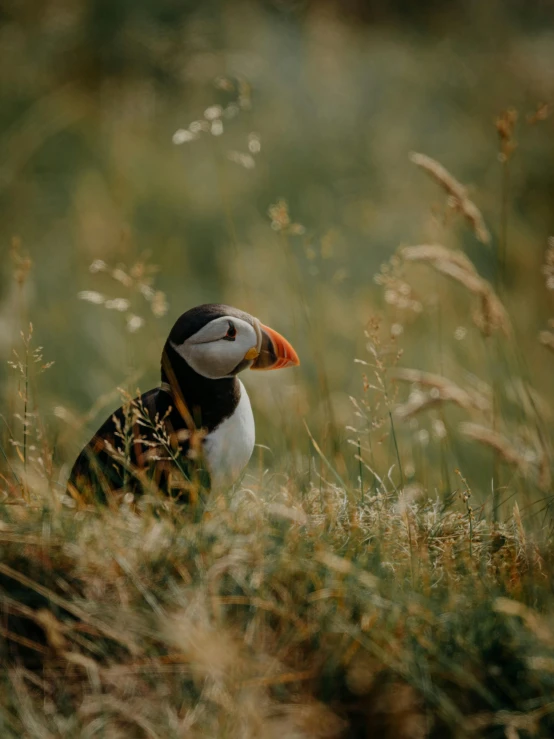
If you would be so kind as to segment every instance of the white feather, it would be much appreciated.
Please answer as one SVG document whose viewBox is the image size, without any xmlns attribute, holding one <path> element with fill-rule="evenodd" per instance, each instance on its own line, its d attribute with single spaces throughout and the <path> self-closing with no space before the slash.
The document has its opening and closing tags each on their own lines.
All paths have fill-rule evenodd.
<svg viewBox="0 0 554 739">
<path fill-rule="evenodd" d="M 246 353 L 252 348 L 259 349 L 261 342 L 261 336 L 253 325 L 242 319 L 230 316 L 222 316 L 210 322 L 180 345 L 172 343 L 173 348 L 182 356 L 191 368 L 204 377 L 214 379 L 232 376 L 234 370 L 243 360 Z M 224 338 L 229 328 L 231 322 L 236 330 L 236 335 L 233 341 L 228 341 Z"/>
<path fill-rule="evenodd" d="M 232 415 L 227 418 L 211 432 L 207 435 L 204 441 L 204 451 L 211 479 L 212 490 L 221 490 L 233 484 L 246 466 L 253 452 L 255 440 L 255 428 L 254 419 L 249 398 L 242 382 L 239 379 L 240 391 L 240 400 Z"/>
</svg>

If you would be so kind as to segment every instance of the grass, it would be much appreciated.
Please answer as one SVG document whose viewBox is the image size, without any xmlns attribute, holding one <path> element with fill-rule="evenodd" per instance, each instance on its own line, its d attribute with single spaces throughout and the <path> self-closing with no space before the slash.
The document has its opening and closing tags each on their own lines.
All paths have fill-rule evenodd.
<svg viewBox="0 0 554 739">
<path fill-rule="evenodd" d="M 552 458 L 536 397 L 524 383 L 517 425 L 520 438 L 509 437 L 509 415 L 493 415 L 492 389 L 474 377 L 461 386 L 444 375 L 405 367 L 396 324 L 374 316 L 366 327 L 367 358 L 357 360 L 364 374 L 361 396 L 353 401 L 350 441 L 327 453 L 306 425 L 307 455 L 289 447 L 295 472 L 260 462 L 236 489 L 184 508 L 148 489 L 142 497 L 125 496 L 119 507 L 91 506 L 65 495 L 31 389 L 48 366 L 30 331 L 22 337 L 24 350 L 11 364 L 20 378 L 18 403 L 23 406 L 21 441 L 12 435 L 12 454 L 3 449 L 0 549 L 1 646 L 3 659 L 0 722 L 2 736 L 203 737 L 519 737 L 548 736 L 554 732 L 554 633 L 552 581 L 554 553 L 550 515 Z M 498 295 L 462 252 L 436 244 L 402 247 L 378 276 L 387 304 L 420 313 L 415 291 L 422 281 L 409 270 L 434 270 L 475 300 L 473 319 L 486 347 L 493 334 L 506 354 L 516 341 L 509 315 Z M 453 465 L 460 435 L 491 451 L 509 484 L 491 496 L 472 488 L 466 473 Z M 447 172 L 432 160 L 419 158 L 453 197 L 448 204 L 485 234 L 481 214 Z M 423 419 L 429 413 L 440 453 L 436 466 Z M 135 270 L 134 279 L 141 285 L 145 270 Z M 544 270 L 548 280 L 551 260 L 548 253 Z M 129 281 L 120 266 L 119 282 Z"/>
<path fill-rule="evenodd" d="M 2 516 L 0 578 L 3 606 L 3 656 L 11 665 L 2 671 L 2 736 L 300 736 L 460 736 L 547 735 L 553 730 L 554 634 L 550 580 L 554 549 L 546 536 L 537 542 L 516 509 L 502 524 L 494 525 L 462 503 L 392 489 L 384 481 L 362 501 L 358 492 L 329 482 L 310 484 L 302 496 L 295 488 L 268 480 L 261 491 L 247 487 L 214 501 L 201 520 L 164 502 L 154 509 L 144 501 L 135 509 L 77 511 L 62 504 L 5 505 Z"/>
<path fill-rule="evenodd" d="M 24 23 L 6 46 L 45 72 L 29 75 L 23 64 L 10 65 L 19 116 L 2 142 L 8 153 L 4 184 L 11 216 L 1 227 L 26 236 L 13 239 L 5 304 L 0 305 L 0 348 L 8 342 L 11 351 L 0 437 L 0 731 L 1 737 L 241 737 L 525 738 L 554 736 L 554 541 L 552 535 L 552 385 L 554 242 L 549 242 L 540 268 L 534 255 L 548 225 L 549 107 L 541 104 L 527 117 L 510 109 L 497 118 L 500 164 L 493 144 L 495 106 L 514 95 L 523 106 L 549 87 L 540 75 L 544 42 L 504 20 L 502 52 L 490 54 L 489 34 L 458 51 L 456 36 L 448 48 L 400 31 L 371 36 L 324 14 L 306 17 L 307 44 L 247 3 L 245 20 L 229 13 L 215 34 L 205 16 L 197 29 L 199 43 L 174 71 L 173 89 L 141 66 L 135 84 L 99 70 L 98 88 L 81 87 L 77 63 L 74 88 L 61 85 L 48 53 L 64 47 L 55 33 L 80 35 L 84 16 L 70 14 L 42 31 L 34 60 Z M 301 351 L 301 370 L 266 379 L 246 377 L 261 443 L 237 488 L 183 508 L 152 490 L 105 508 L 67 496 L 64 481 L 81 443 L 138 383 L 150 386 L 165 328 L 180 310 L 210 299 L 238 304 L 285 333 Z M 216 66 L 232 71 L 208 85 L 221 28 L 227 37 Z M 139 40 L 137 56 L 172 58 L 160 37 L 159 52 Z M 462 184 L 442 163 L 410 148 L 428 150 L 476 185 Z M 128 44 L 140 31 L 120 17 Z M 365 86 L 369 68 L 379 68 L 370 96 Z M 470 29 L 487 28 L 486 14 Z M 370 284 L 375 262 L 385 260 Z M 35 106 L 21 106 L 23 92 Z"/>
</svg>

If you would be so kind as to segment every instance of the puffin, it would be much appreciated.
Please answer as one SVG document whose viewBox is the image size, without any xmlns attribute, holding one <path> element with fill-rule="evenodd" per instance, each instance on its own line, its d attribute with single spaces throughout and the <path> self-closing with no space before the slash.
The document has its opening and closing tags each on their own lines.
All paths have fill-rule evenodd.
<svg viewBox="0 0 554 739">
<path fill-rule="evenodd" d="M 199 489 L 224 491 L 235 483 L 248 463 L 255 445 L 255 425 L 250 400 L 238 374 L 247 369 L 258 370 L 280 369 L 300 365 L 298 355 L 289 342 L 275 330 L 261 323 L 259 319 L 239 309 L 223 304 L 202 304 L 183 313 L 173 325 L 162 351 L 160 385 L 125 403 L 106 419 L 78 456 L 72 468 L 67 485 L 67 492 L 77 500 L 110 502 L 126 495 L 155 490 L 188 503 Z"/>
</svg>

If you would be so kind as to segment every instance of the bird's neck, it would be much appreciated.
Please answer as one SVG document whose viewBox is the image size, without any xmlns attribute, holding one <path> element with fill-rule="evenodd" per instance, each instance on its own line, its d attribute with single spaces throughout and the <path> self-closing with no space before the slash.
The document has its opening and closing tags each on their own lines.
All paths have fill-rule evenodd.
<svg viewBox="0 0 554 739">
<path fill-rule="evenodd" d="M 194 371 L 168 341 L 164 348 L 162 356 L 161 379 L 169 387 L 174 398 L 180 396 L 185 405 L 197 428 L 205 428 L 210 431 L 217 427 L 223 420 L 231 415 L 237 406 L 240 398 L 240 383 L 236 377 L 217 379 L 209 379 Z"/>
</svg>

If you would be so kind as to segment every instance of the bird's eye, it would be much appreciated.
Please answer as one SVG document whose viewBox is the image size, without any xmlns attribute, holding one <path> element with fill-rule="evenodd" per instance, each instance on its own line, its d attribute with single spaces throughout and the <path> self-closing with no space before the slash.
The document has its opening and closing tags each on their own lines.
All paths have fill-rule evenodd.
<svg viewBox="0 0 554 739">
<path fill-rule="evenodd" d="M 234 341 L 236 337 L 237 332 L 236 328 L 232 322 L 229 322 L 229 327 L 225 336 L 224 339 L 230 341 Z"/>
</svg>

